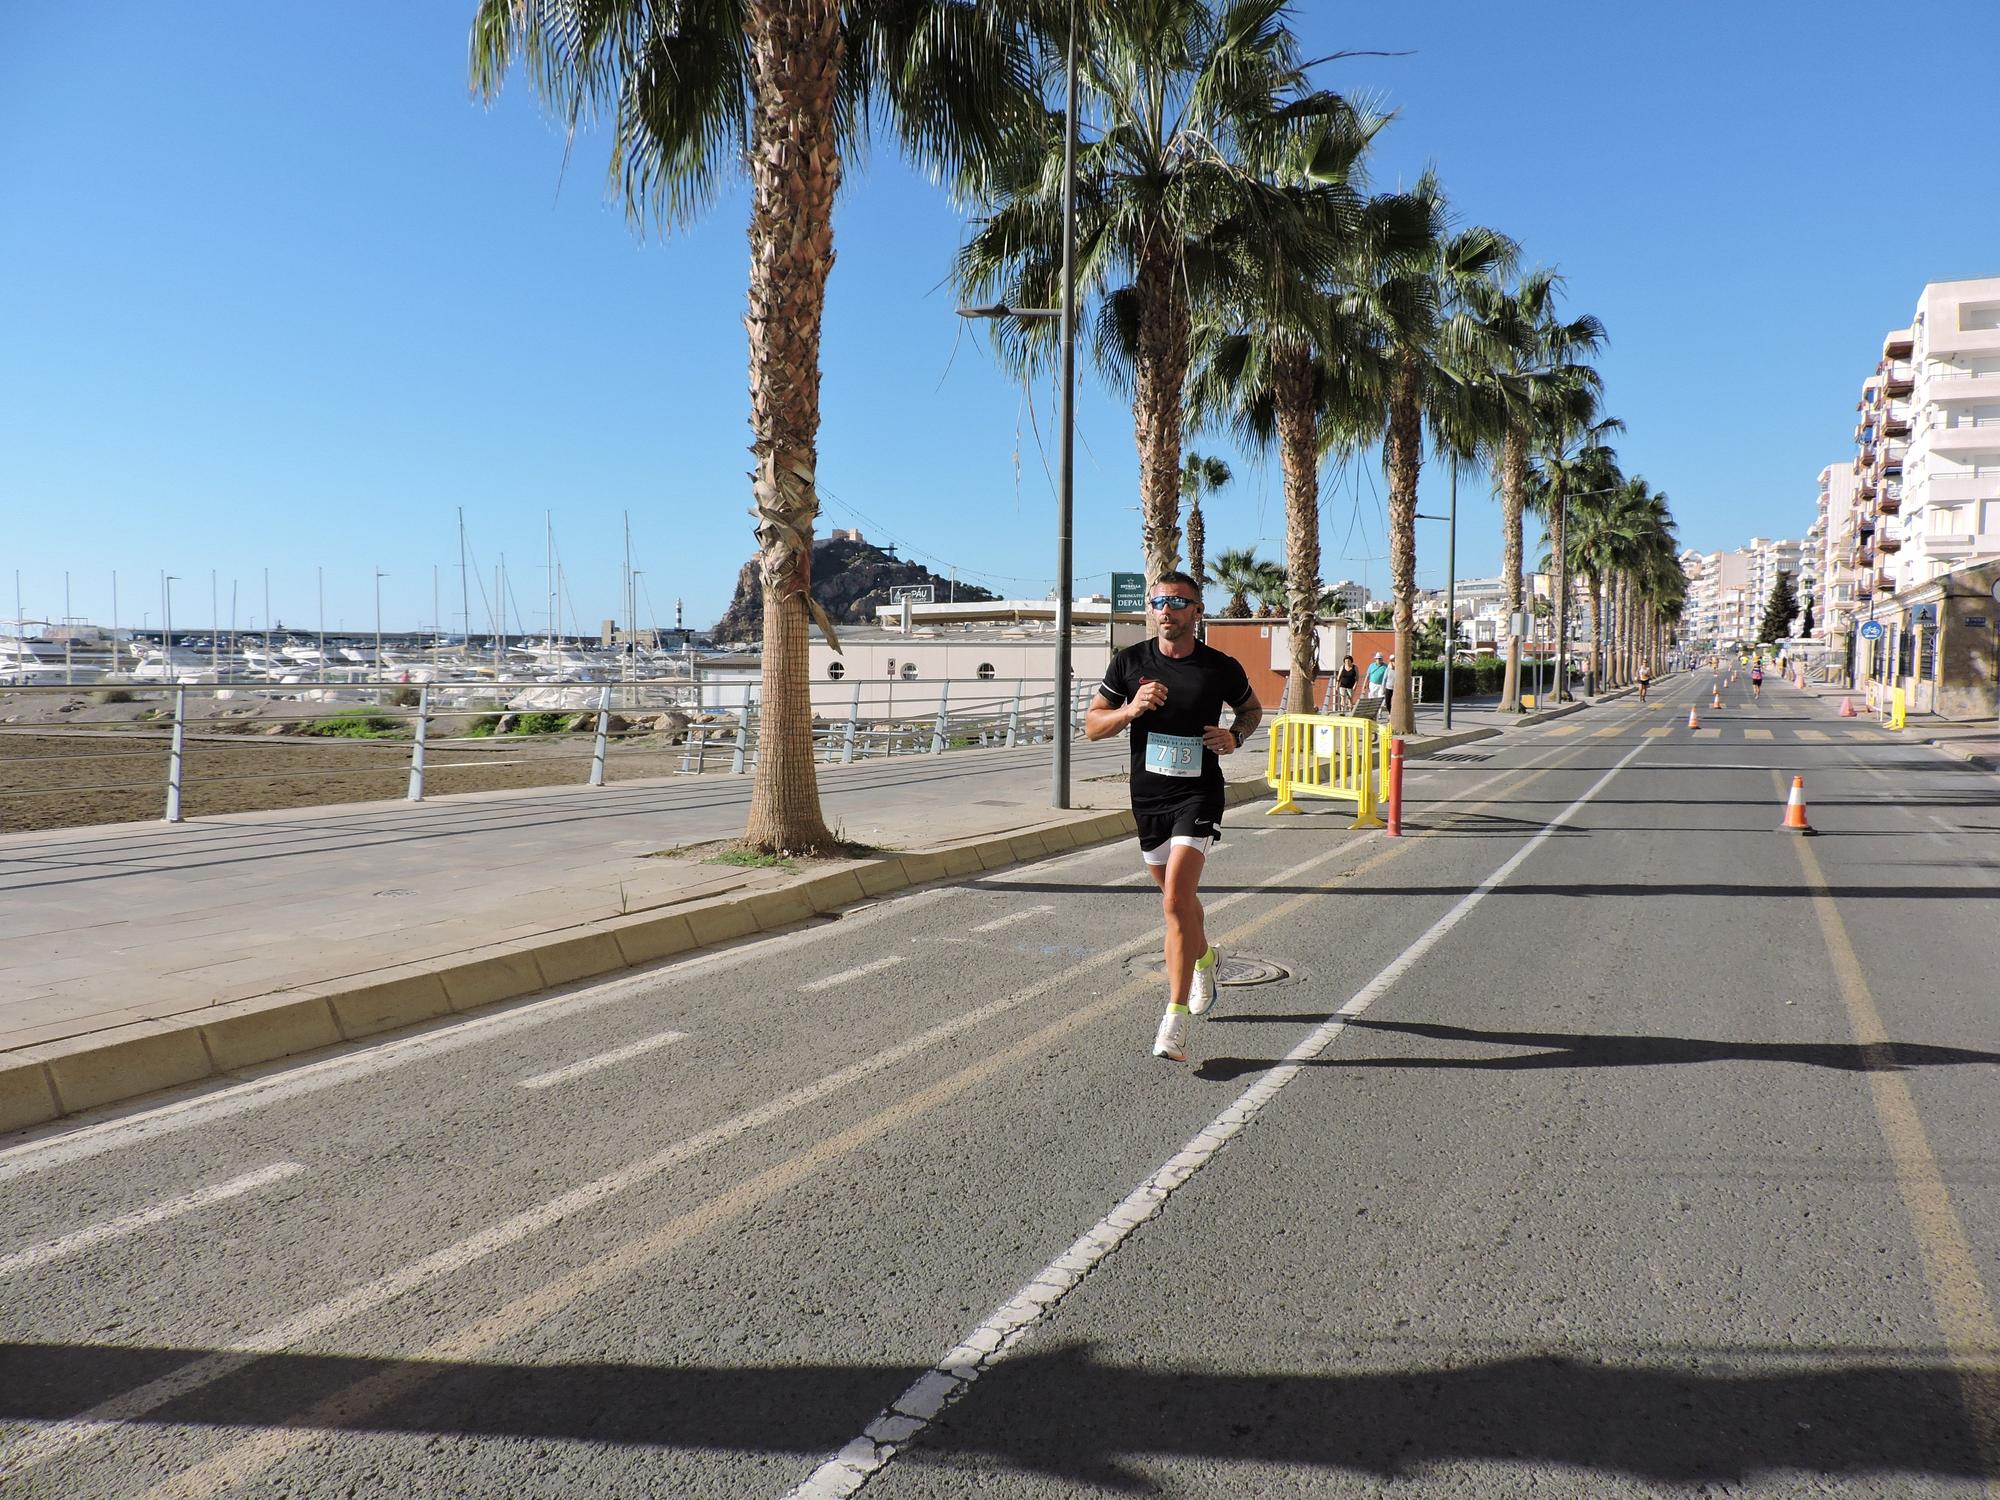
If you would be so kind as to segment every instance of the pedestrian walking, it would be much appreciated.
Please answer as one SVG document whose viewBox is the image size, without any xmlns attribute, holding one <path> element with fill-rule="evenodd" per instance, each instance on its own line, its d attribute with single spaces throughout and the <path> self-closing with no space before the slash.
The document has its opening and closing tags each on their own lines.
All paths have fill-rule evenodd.
<svg viewBox="0 0 2000 1500">
<path fill-rule="evenodd" d="M 1383 707 L 1385 713 L 1393 711 L 1394 674 L 1396 657 L 1392 651 L 1387 660 L 1382 686 Z"/>
<path fill-rule="evenodd" d="M 1195 637 L 1202 612 L 1201 593 L 1190 576 L 1175 570 L 1155 579 L 1148 599 L 1155 635 L 1114 655 L 1085 716 L 1086 736 L 1094 742 L 1130 730 L 1130 798 L 1144 864 L 1162 893 L 1166 930 L 1167 1004 L 1152 1045 L 1153 1055 L 1178 1062 L 1186 1061 L 1190 1017 L 1208 1012 L 1217 997 L 1220 953 L 1207 939 L 1198 888 L 1208 852 L 1220 842 L 1224 784 L 1219 757 L 1236 751 L 1257 726 L 1263 713 L 1241 664 Z M 1234 724 L 1224 728 L 1219 720 L 1225 703 L 1234 709 Z"/>
<path fill-rule="evenodd" d="M 1761 701 L 1761 687 L 1763 679 L 1763 671 L 1760 658 L 1759 663 L 1752 666 L 1750 675 L 1750 679 L 1753 690 L 1753 697 Z"/>
<path fill-rule="evenodd" d="M 1642 663 L 1638 668 L 1637 677 L 1638 695 L 1642 704 L 1646 702 L 1650 680 L 1650 670 L 1648 666 Z"/>
<path fill-rule="evenodd" d="M 1351 712 L 1355 702 L 1355 690 L 1360 676 L 1353 655 L 1343 655 L 1342 663 L 1336 677 L 1336 691 L 1333 710 L 1335 714 L 1346 714 Z"/>
</svg>

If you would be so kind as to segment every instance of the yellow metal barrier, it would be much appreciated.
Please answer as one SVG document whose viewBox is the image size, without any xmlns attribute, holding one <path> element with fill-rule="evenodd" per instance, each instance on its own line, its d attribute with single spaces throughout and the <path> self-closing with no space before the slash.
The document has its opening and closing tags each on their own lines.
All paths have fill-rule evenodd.
<svg viewBox="0 0 2000 1500">
<path fill-rule="evenodd" d="M 1891 730 L 1903 730 L 1906 726 L 1907 698 L 1906 689 L 1897 687 L 1890 690 L 1885 727 Z"/>
<path fill-rule="evenodd" d="M 1279 793 L 1277 802 L 1267 815 L 1298 811 L 1298 798 L 1313 797 L 1352 802 L 1356 806 L 1355 829 L 1383 827 L 1376 809 L 1386 795 L 1390 758 L 1390 737 L 1372 720 L 1363 718 L 1284 714 L 1270 721 L 1266 781 Z"/>
</svg>

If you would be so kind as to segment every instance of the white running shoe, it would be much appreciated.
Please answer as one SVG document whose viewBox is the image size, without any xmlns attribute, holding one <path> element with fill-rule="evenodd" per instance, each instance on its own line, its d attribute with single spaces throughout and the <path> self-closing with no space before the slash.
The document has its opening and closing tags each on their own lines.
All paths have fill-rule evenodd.
<svg viewBox="0 0 2000 1500">
<path fill-rule="evenodd" d="M 1191 976 L 1188 1010 L 1192 1015 L 1201 1016 L 1210 1009 L 1218 996 L 1220 951 L 1212 945 L 1203 959 L 1197 961 Z"/>
<path fill-rule="evenodd" d="M 1186 1048 L 1190 1011 L 1185 1007 L 1170 1004 L 1160 1023 L 1152 1049 L 1155 1056 L 1178 1062 L 1186 1061 Z"/>
</svg>

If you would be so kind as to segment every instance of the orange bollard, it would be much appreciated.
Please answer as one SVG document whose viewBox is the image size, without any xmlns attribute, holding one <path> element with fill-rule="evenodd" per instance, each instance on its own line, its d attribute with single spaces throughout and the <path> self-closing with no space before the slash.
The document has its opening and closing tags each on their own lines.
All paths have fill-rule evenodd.
<svg viewBox="0 0 2000 1500">
<path fill-rule="evenodd" d="M 1691 705 L 1688 721 L 1688 727 L 1691 729 L 1699 729 L 1700 725 L 1695 707 Z"/>
<path fill-rule="evenodd" d="M 1405 740 L 1401 737 L 1394 737 L 1391 742 L 1391 752 L 1387 824 L 1387 836 L 1401 836 L 1402 795 L 1405 748 Z"/>
<path fill-rule="evenodd" d="M 1788 799 L 1782 830 L 1809 835 L 1817 832 L 1808 823 L 1802 776 L 1795 775 Z"/>
</svg>

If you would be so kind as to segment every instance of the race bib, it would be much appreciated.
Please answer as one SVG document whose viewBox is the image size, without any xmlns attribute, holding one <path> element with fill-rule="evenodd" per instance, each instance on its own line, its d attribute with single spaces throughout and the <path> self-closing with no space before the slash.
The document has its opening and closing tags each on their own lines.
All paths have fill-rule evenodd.
<svg viewBox="0 0 2000 1500">
<path fill-rule="evenodd" d="M 1150 733 L 1147 740 L 1143 768 L 1156 775 L 1185 778 L 1199 777 L 1202 769 L 1203 742 L 1200 737 Z"/>
</svg>

